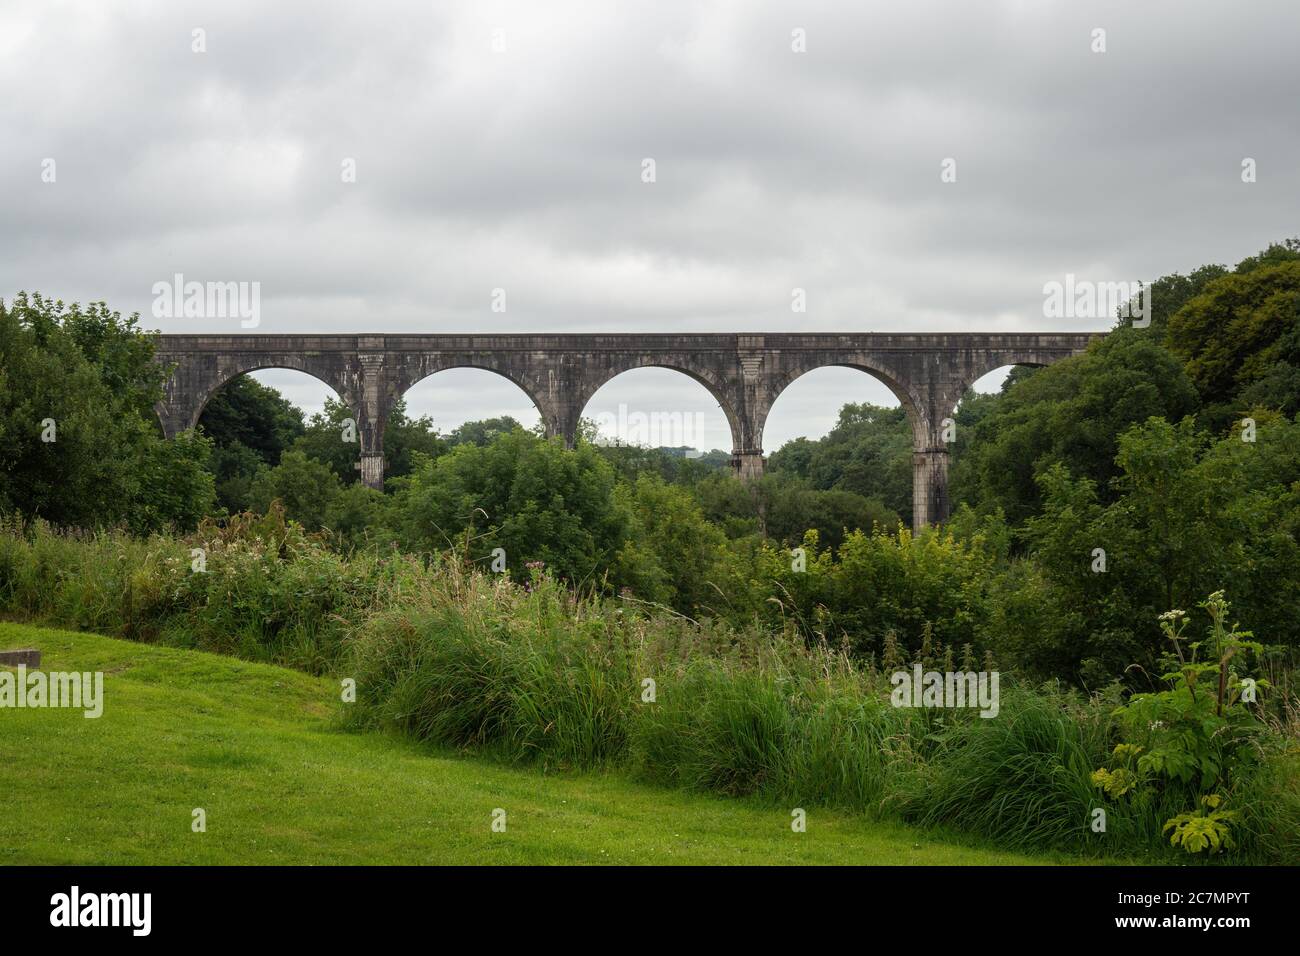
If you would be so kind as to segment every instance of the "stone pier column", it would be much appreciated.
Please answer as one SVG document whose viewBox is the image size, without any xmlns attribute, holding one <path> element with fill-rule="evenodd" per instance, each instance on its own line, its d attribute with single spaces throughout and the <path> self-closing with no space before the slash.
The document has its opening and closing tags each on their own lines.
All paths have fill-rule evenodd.
<svg viewBox="0 0 1300 956">
<path fill-rule="evenodd" d="M 731 464 L 736 476 L 742 481 L 749 482 L 761 478 L 764 472 L 765 460 L 761 449 L 733 449 Z"/>
<path fill-rule="evenodd" d="M 911 527 L 919 529 L 931 524 L 944 524 L 953 511 L 948 495 L 948 452 L 957 437 L 956 408 L 974 374 L 966 365 L 979 364 L 963 351 L 953 355 L 944 355 L 936 354 L 918 356 L 898 379 L 907 383 L 907 405 L 913 439 L 911 459 Z"/>
<path fill-rule="evenodd" d="M 917 530 L 923 527 L 946 522 L 951 512 L 948 478 L 951 445 L 956 439 L 955 408 L 964 391 L 963 380 L 942 364 L 929 363 L 924 372 L 910 377 L 913 383 L 922 382 L 924 399 L 912 403 L 913 449 L 913 528 Z"/>
<path fill-rule="evenodd" d="M 523 388 L 535 405 L 541 418 L 546 437 L 562 439 L 566 448 L 575 448 L 582 413 L 596 386 L 588 380 L 588 372 L 583 363 L 574 356 L 557 349 L 552 354 L 542 350 L 521 355 L 515 361 L 516 366 L 509 377 Z"/>
<path fill-rule="evenodd" d="M 378 490 L 383 490 L 384 474 L 384 456 L 382 451 L 367 450 L 363 448 L 359 461 L 362 483 L 368 487 Z"/>
<path fill-rule="evenodd" d="M 368 487 L 382 491 L 384 480 L 384 465 L 383 436 L 389 410 L 385 357 L 383 353 L 360 353 L 358 357 L 361 375 L 359 393 L 356 404 L 358 435 L 361 447 L 358 466 L 362 483 Z"/>
<path fill-rule="evenodd" d="M 177 410 L 162 401 L 155 404 L 155 412 L 158 418 L 165 438 L 173 439 L 189 428 L 194 427 L 194 423 L 190 420 L 196 417 L 190 410 Z"/>
<path fill-rule="evenodd" d="M 948 476 L 949 454 L 946 447 L 913 452 L 913 528 L 918 530 L 928 525 L 946 522 L 950 515 L 950 503 L 948 493 Z"/>
<path fill-rule="evenodd" d="M 573 449 L 576 445 L 582 409 L 575 400 L 565 398 L 556 403 L 555 407 L 544 410 L 542 415 L 547 438 L 561 437 L 566 448 Z"/>
<path fill-rule="evenodd" d="M 762 445 L 762 432 L 776 392 L 771 383 L 770 355 L 765 350 L 765 338 L 761 335 L 742 335 L 737 335 L 736 370 L 738 374 L 738 387 L 727 397 L 733 444 L 732 465 L 736 477 L 745 482 L 751 482 L 763 477 L 765 463 Z"/>
</svg>

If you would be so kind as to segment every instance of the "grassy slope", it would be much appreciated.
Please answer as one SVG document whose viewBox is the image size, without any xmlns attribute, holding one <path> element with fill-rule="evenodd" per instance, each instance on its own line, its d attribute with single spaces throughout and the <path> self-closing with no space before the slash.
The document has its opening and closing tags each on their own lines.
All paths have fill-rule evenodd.
<svg viewBox="0 0 1300 956">
<path fill-rule="evenodd" d="M 402 739 L 337 732 L 330 721 L 338 684 L 286 669 L 78 633 L 0 623 L 0 648 L 34 646 L 43 649 L 43 670 L 105 671 L 105 714 L 92 721 L 78 711 L 0 709 L 0 863 L 299 863 L 771 863 L 1004 864 L 1049 862 L 1040 858 L 945 843 L 900 825 L 871 823 L 852 815 L 811 809 L 806 834 L 791 832 L 789 810 L 640 786 L 616 774 L 552 775 L 426 750 Z M 496 806 L 508 811 L 507 833 L 491 833 L 489 817 Z M 207 833 L 191 833 L 191 810 L 206 809 Z"/>
</svg>

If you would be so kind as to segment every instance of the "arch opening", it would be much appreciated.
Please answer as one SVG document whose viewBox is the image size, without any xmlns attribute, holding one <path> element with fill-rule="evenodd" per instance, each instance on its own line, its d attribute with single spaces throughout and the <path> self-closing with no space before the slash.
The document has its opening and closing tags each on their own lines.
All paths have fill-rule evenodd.
<svg viewBox="0 0 1300 956">
<path fill-rule="evenodd" d="M 343 402 L 342 396 L 326 382 L 308 372 L 276 366 L 252 371 L 244 374 L 264 386 L 276 390 L 288 401 L 303 411 L 306 419 L 310 419 L 315 414 L 324 412 L 327 401 Z"/>
<path fill-rule="evenodd" d="M 430 427 L 444 437 L 477 442 L 485 439 L 490 433 L 509 428 L 513 423 L 531 431 L 541 427 L 541 413 L 535 400 L 514 380 L 495 370 L 471 366 L 459 366 L 432 372 L 409 386 L 400 396 L 405 420 L 412 423 L 427 420 Z"/>
<path fill-rule="evenodd" d="M 852 405 L 867 406 L 880 409 L 899 410 L 905 419 L 909 411 L 892 386 L 872 371 L 854 366 L 822 366 L 804 372 L 793 379 L 781 389 L 769 408 L 763 430 L 763 445 L 765 453 L 772 454 L 789 442 L 800 440 L 819 440 L 829 435 L 837 426 L 845 409 Z"/>
<path fill-rule="evenodd" d="M 969 384 L 950 411 L 959 424 L 973 425 L 992 409 L 1011 386 L 1033 374 L 1044 366 L 1034 363 L 1009 363 L 986 372 Z"/>
<path fill-rule="evenodd" d="M 267 472 L 281 465 L 284 454 L 294 450 L 321 461 L 348 477 L 354 474 L 359 445 L 353 440 L 350 444 L 342 428 L 336 429 L 332 420 L 350 418 L 353 414 L 333 388 L 308 372 L 271 365 L 234 375 L 212 391 L 205 399 L 197 415 L 196 428 L 214 443 L 209 468 L 214 477 L 219 505 L 232 513 L 268 505 L 273 482 Z"/>
<path fill-rule="evenodd" d="M 975 492 L 980 480 L 970 463 L 979 453 L 972 451 L 972 443 L 978 441 L 977 432 L 983 421 L 996 411 L 1010 387 L 1044 367 L 1037 363 L 1008 363 L 986 372 L 970 384 L 951 411 L 954 431 L 949 447 L 951 460 L 949 494 L 950 505 L 955 508 L 963 503 L 976 504 Z M 1032 462 L 1025 461 L 1016 466 L 1025 469 L 1021 479 L 1032 484 Z"/>
<path fill-rule="evenodd" d="M 732 412 L 698 376 L 686 370 L 665 366 L 642 366 L 621 372 L 607 380 L 588 398 L 581 411 L 582 434 L 600 444 L 665 450 L 680 457 L 717 459 L 729 463 L 739 429 Z"/>
<path fill-rule="evenodd" d="M 305 420 L 315 414 L 324 411 L 327 401 L 344 402 L 343 396 L 324 379 L 304 369 L 284 364 L 267 364 L 244 369 L 222 380 L 202 397 L 198 408 L 194 413 L 194 426 L 202 421 L 212 403 L 220 395 L 248 387 L 235 384 L 243 380 L 251 381 L 262 387 L 276 392 L 302 412 Z"/>
<path fill-rule="evenodd" d="M 995 395 L 1004 393 L 1009 386 L 1035 372 L 1044 366 L 1037 363 L 1008 363 L 985 373 L 970 384 L 959 402 L 957 407 L 971 395 Z"/>
<path fill-rule="evenodd" d="M 884 525 L 910 520 L 913 512 L 914 448 L 913 408 L 901 399 L 894 385 L 874 371 L 857 366 L 821 366 L 798 375 L 783 388 L 770 406 L 762 433 L 764 448 L 769 454 L 765 471 L 777 479 L 802 482 L 814 492 L 848 492 L 862 499 L 860 512 L 877 516 Z"/>
</svg>

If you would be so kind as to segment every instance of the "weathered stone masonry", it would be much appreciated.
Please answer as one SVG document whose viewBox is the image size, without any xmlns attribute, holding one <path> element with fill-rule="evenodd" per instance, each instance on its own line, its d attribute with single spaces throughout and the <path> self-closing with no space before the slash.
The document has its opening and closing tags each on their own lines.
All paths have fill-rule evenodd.
<svg viewBox="0 0 1300 956">
<path fill-rule="evenodd" d="M 601 386 L 625 370 L 650 366 L 676 369 L 699 381 L 719 402 L 729 422 L 733 445 L 733 467 L 743 480 L 763 474 L 762 433 L 769 411 L 785 387 L 807 371 L 826 366 L 846 366 L 866 371 L 886 383 L 906 410 L 913 432 L 913 520 L 916 527 L 945 520 L 949 513 L 947 486 L 948 454 L 942 426 L 968 387 L 984 374 L 1008 364 L 1044 365 L 1083 351 L 1098 333 L 776 334 L 629 334 L 161 335 L 156 359 L 175 368 L 157 410 L 168 438 L 195 426 L 208 400 L 227 380 L 265 367 L 303 370 L 329 385 L 356 414 L 362 480 L 371 487 L 383 487 L 383 431 L 393 404 L 413 385 L 435 372 L 458 367 L 484 368 L 502 375 L 522 388 L 538 408 L 548 433 L 572 445 L 585 406 Z"/>
</svg>

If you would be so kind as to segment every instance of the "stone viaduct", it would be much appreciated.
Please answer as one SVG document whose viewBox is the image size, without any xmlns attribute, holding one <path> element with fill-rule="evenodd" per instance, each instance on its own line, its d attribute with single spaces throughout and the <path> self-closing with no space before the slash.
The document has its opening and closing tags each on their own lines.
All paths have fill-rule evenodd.
<svg viewBox="0 0 1300 956">
<path fill-rule="evenodd" d="M 420 379 L 446 369 L 472 366 L 498 373 L 518 385 L 536 405 L 548 433 L 572 447 L 584 407 L 599 388 L 619 374 L 642 366 L 677 369 L 702 384 L 719 403 L 731 427 L 733 468 L 746 481 L 763 473 L 763 427 L 776 397 L 799 376 L 826 365 L 859 368 L 886 383 L 905 409 L 913 431 L 913 527 L 946 520 L 949 513 L 947 485 L 948 459 L 944 423 L 973 381 L 1004 365 L 1044 365 L 1081 352 L 1100 333 L 951 333 L 917 334 L 868 333 L 632 334 L 534 334 L 160 335 L 156 359 L 174 368 L 157 411 L 168 438 L 195 427 L 207 402 L 224 383 L 241 374 L 265 368 L 300 369 L 329 385 L 356 414 L 362 480 L 371 487 L 383 487 L 383 432 L 393 404 Z"/>
</svg>

